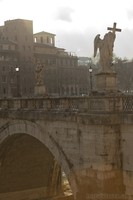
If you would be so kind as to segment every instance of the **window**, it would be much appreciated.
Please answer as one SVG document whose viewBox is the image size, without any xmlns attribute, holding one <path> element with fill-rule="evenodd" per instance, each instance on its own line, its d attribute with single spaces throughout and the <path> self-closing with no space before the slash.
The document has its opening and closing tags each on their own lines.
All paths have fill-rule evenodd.
<svg viewBox="0 0 133 200">
<path fill-rule="evenodd" d="M 17 39 L 17 35 L 14 36 L 15 41 L 17 41 L 18 37 Z"/>
<path fill-rule="evenodd" d="M 6 90 L 7 89 L 3 88 L 3 94 L 6 94 Z"/>
<path fill-rule="evenodd" d="M 2 55 L 0 55 L 0 61 L 3 61 L 4 60 L 4 56 Z"/>
<path fill-rule="evenodd" d="M 7 79 L 6 75 L 3 75 L 2 78 L 2 82 L 5 83 Z"/>
<path fill-rule="evenodd" d="M 49 37 L 47 35 L 47 43 L 49 43 Z"/>
<path fill-rule="evenodd" d="M 25 45 L 22 46 L 24 51 L 25 51 Z"/>
<path fill-rule="evenodd" d="M 35 43 L 37 43 L 37 37 L 35 37 L 34 40 Z"/>
<path fill-rule="evenodd" d="M 43 43 L 43 37 L 41 35 L 40 41 L 41 39 L 41 43 Z"/>
<path fill-rule="evenodd" d="M 50 43 L 53 44 L 53 38 L 51 36 L 50 41 Z"/>
<path fill-rule="evenodd" d="M 27 35 L 25 35 L 25 41 L 29 40 L 28 39 Z"/>
<path fill-rule="evenodd" d="M 6 67 L 4 66 L 3 65 L 2 70 L 5 71 Z"/>
<path fill-rule="evenodd" d="M 3 46 L 3 50 L 9 50 L 9 45 L 5 44 Z"/>
</svg>

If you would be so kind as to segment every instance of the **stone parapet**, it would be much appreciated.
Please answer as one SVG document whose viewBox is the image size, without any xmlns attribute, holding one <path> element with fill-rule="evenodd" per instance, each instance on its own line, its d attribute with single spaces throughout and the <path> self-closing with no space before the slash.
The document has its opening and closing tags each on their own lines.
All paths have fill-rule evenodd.
<svg viewBox="0 0 133 200">
<path fill-rule="evenodd" d="M 116 112 L 132 112 L 133 110 L 133 96 L 131 95 L 127 95 L 119 94 L 117 95 L 113 93 L 111 94 L 106 95 L 98 94 L 93 96 L 93 95 L 85 97 L 58 97 L 54 98 L 44 97 L 22 98 L 12 98 L 14 99 L 6 98 L 0 99 L 0 110 L 29 110 L 37 110 L 61 112 L 65 112 L 69 111 L 74 112 L 91 113 Z"/>
</svg>

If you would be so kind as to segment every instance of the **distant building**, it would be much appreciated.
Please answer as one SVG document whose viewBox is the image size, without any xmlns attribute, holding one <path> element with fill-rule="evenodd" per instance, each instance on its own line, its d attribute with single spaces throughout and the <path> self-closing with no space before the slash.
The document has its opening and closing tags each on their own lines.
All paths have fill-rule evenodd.
<svg viewBox="0 0 133 200">
<path fill-rule="evenodd" d="M 120 60 L 116 63 L 114 63 L 113 67 L 117 74 L 117 78 L 118 78 L 117 82 L 118 86 L 118 89 L 124 93 L 133 94 L 133 61 L 125 61 L 127 62 Z"/>
<path fill-rule="evenodd" d="M 78 66 L 78 57 L 70 53 L 66 52 L 64 48 L 59 48 L 55 46 L 55 34 L 49 33 L 44 31 L 37 33 L 33 34 L 33 23 L 31 20 L 15 19 L 13 20 L 9 20 L 4 22 L 4 26 L 0 26 L 0 96 L 3 97 L 28 96 L 34 96 L 35 76 L 35 70 L 36 64 L 38 60 L 45 66 L 44 75 L 44 82 L 48 95 L 79 95 L 88 93 L 88 68 L 85 66 Z"/>
</svg>

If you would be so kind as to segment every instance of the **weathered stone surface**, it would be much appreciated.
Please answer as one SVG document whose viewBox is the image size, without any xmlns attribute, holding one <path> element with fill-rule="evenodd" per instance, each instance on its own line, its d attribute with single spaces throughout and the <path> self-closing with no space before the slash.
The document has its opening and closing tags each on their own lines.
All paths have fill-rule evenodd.
<svg viewBox="0 0 133 200">
<path fill-rule="evenodd" d="M 117 89 L 117 80 L 116 73 L 101 73 L 103 72 L 96 74 L 96 80 L 97 86 L 96 84 L 96 88 L 98 91 L 102 90 L 100 91 L 105 91 L 109 90 L 116 91 Z"/>
<path fill-rule="evenodd" d="M 132 113 L 129 113 L 127 104 L 128 100 L 123 100 L 118 95 L 118 101 L 115 100 L 115 105 L 113 105 L 116 110 L 112 111 L 112 101 L 105 100 L 106 109 L 97 110 L 82 112 L 75 110 L 71 111 L 53 110 L 47 110 L 40 108 L 35 109 L 33 102 L 29 105 L 30 100 L 28 100 L 28 106 L 31 106 L 29 110 L 21 107 L 21 109 L 1 109 L 0 112 L 0 182 L 0 198 L 3 200 L 14 198 L 13 200 L 19 200 L 18 196 L 12 197 L 12 194 L 18 195 L 20 191 L 20 200 L 23 193 L 28 194 L 30 200 L 30 194 L 26 193 L 29 191 L 36 196 L 36 192 L 39 195 L 46 191 L 47 195 L 53 194 L 53 197 L 58 190 L 59 184 L 54 183 L 60 183 L 57 174 L 53 172 L 59 170 L 51 163 L 55 160 L 66 174 L 71 186 L 75 200 L 88 200 L 93 198 L 97 199 L 101 199 L 100 194 L 104 195 L 104 198 L 114 200 L 116 199 L 116 195 L 120 197 L 130 199 L 132 196 L 132 176 L 133 170 L 132 147 L 133 120 Z M 86 106 L 88 101 L 88 108 L 91 101 L 84 100 Z M 93 99 L 93 105 L 96 105 L 96 101 Z M 22 102 L 17 104 L 17 106 L 22 106 Z M 50 174 L 52 175 L 52 179 L 48 179 Z M 8 104 L 3 103 L 2 105 L 9 105 L 9 101 Z M 36 100 L 36 105 L 40 104 Z M 51 168 L 52 173 L 48 173 Z M 52 180 L 50 185 L 48 180 Z M 33 188 L 35 189 L 33 193 Z"/>
<path fill-rule="evenodd" d="M 36 85 L 34 90 L 36 90 L 34 92 L 35 96 L 45 96 L 46 94 L 46 89 L 44 85 Z"/>
</svg>

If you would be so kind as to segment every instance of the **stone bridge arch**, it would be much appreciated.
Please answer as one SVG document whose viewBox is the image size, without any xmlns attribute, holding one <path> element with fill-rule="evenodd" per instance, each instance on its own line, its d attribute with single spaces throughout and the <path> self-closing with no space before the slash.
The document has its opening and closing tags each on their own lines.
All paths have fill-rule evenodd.
<svg viewBox="0 0 133 200">
<path fill-rule="evenodd" d="M 62 153 L 59 149 L 57 145 L 54 142 L 53 143 L 50 135 L 46 134 L 46 130 L 43 130 L 40 124 L 38 124 L 35 122 L 28 121 L 24 120 L 12 120 L 14 121 L 6 122 L 5 122 L 1 128 L 0 135 L 0 144 L 8 137 L 17 134 L 27 134 L 35 138 L 45 145 L 53 155 L 56 159 L 61 165 L 63 169 L 66 173 L 66 175 L 68 171 L 69 173 L 69 168 L 65 159 L 63 159 L 63 157 Z"/>
<path fill-rule="evenodd" d="M 28 136 L 35 139 L 45 146 L 51 153 L 56 160 L 60 165 L 64 172 L 68 175 L 70 170 L 69 167 L 69 163 L 67 163 L 67 161 L 58 144 L 54 141 L 54 137 L 48 134 L 48 131 L 44 129 L 41 125 L 41 123 L 31 122 L 33 121 L 21 120 L 13 120 L 7 121 L 5 120 L 1 126 L 0 131 L 0 147 L 7 141 L 9 141 L 12 137 L 14 141 L 15 136 L 17 138 L 23 135 L 24 136 L 25 134 L 25 137 Z M 74 179 L 72 184 L 75 182 Z M 44 123 L 43 121 L 42 123 Z M 1 166 L 1 162 L 0 164 Z M 11 200 L 11 197 L 10 198 Z"/>
</svg>

